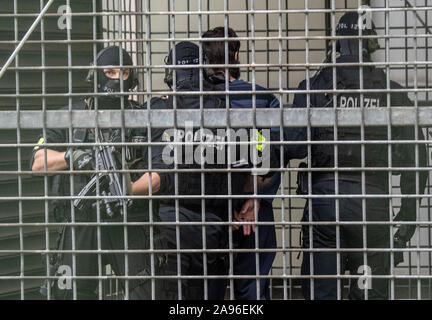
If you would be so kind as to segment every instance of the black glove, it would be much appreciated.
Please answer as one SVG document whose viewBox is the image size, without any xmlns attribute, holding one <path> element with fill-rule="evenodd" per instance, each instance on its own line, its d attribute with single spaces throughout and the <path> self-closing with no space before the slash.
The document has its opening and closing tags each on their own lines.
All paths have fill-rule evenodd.
<svg viewBox="0 0 432 320">
<path fill-rule="evenodd" d="M 65 155 L 65 160 L 69 167 L 71 163 L 72 160 L 72 165 L 74 170 L 90 170 L 94 168 L 93 165 L 93 157 L 91 152 L 78 149 L 73 150 L 69 148 Z"/>
<path fill-rule="evenodd" d="M 308 179 L 308 172 L 306 171 L 298 171 L 297 174 L 297 185 L 296 194 L 299 195 L 306 195 L 309 193 L 308 184 L 309 184 Z M 307 163 L 303 162 L 302 161 L 299 165 L 299 168 L 307 168 Z"/>
<path fill-rule="evenodd" d="M 399 238 L 395 235 L 393 240 L 393 244 L 394 248 L 402 249 L 407 247 L 407 243 L 403 240 Z M 395 267 L 399 265 L 398 264 L 403 262 L 404 260 L 403 252 L 399 251 L 394 253 L 394 265 Z"/>
<path fill-rule="evenodd" d="M 399 227 L 393 238 L 394 248 L 406 248 L 408 243 L 414 234 L 416 230 L 416 225 L 411 225 L 404 224 Z M 415 213 L 410 212 L 402 207 L 394 220 L 397 221 L 415 221 Z M 394 255 L 394 265 L 396 266 L 403 261 L 403 252 L 396 252 Z"/>
<path fill-rule="evenodd" d="M 416 225 L 403 225 L 398 228 L 398 229 L 393 238 L 394 248 L 406 248 L 408 243 L 415 232 L 416 229 Z M 394 265 L 396 266 L 404 260 L 403 257 L 403 252 L 395 252 L 394 257 Z"/>
</svg>

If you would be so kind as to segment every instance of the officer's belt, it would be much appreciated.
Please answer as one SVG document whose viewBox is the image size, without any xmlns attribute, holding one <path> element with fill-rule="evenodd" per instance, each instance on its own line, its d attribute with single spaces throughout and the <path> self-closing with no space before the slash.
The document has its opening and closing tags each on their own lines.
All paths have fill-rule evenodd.
<svg viewBox="0 0 432 320">
<path fill-rule="evenodd" d="M 371 174 L 365 174 L 365 183 L 371 185 L 381 188 L 385 187 L 388 182 L 386 171 L 382 173 L 384 174 L 379 174 L 375 173 Z M 324 181 L 332 181 L 336 180 L 335 173 L 331 172 L 312 172 L 312 184 Z M 358 183 L 362 183 L 362 177 L 361 173 L 348 173 L 342 172 L 344 173 L 338 173 L 338 181 L 346 181 Z"/>
</svg>

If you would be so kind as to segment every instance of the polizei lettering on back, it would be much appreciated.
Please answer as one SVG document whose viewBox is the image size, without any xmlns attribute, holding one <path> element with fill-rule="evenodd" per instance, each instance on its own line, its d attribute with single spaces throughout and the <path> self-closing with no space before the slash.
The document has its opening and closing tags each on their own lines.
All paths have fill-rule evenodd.
<svg viewBox="0 0 432 320">
<path fill-rule="evenodd" d="M 228 163 L 233 167 L 241 167 L 249 164 L 249 160 L 254 165 L 258 167 L 252 171 L 255 174 L 266 174 L 270 167 L 270 148 L 266 146 L 265 142 L 270 140 L 270 129 L 261 129 L 258 133 L 257 129 L 239 129 L 235 130 L 231 129 L 217 129 L 215 132 L 206 128 L 202 128 L 194 130 L 192 122 L 186 121 L 185 129 L 175 128 L 171 128 L 164 131 L 162 140 L 168 144 L 163 148 L 162 157 L 163 161 L 168 165 L 187 165 L 194 164 L 201 165 L 205 164 L 210 165 L 216 164 L 221 165 L 227 165 Z"/>
<path fill-rule="evenodd" d="M 348 96 L 342 95 L 339 97 L 339 101 L 338 106 L 341 108 L 360 108 L 361 106 L 361 100 L 360 96 Z M 363 107 L 366 108 L 375 108 L 380 107 L 380 99 L 378 98 L 366 97 L 367 96 L 363 97 Z"/>
</svg>

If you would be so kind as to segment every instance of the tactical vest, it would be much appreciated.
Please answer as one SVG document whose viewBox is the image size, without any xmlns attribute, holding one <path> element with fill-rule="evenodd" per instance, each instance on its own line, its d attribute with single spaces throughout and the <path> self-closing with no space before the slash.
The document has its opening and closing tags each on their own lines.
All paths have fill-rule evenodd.
<svg viewBox="0 0 432 320">
<path fill-rule="evenodd" d="M 70 196 L 71 177 L 72 177 L 74 190 L 72 194 L 77 195 L 91 179 L 91 175 L 87 174 L 75 174 L 71 175 L 65 174 L 60 174 L 50 177 L 51 183 L 49 190 L 49 194 L 53 196 Z M 142 163 L 147 160 L 142 150 L 142 146 L 132 147 L 134 146 L 127 146 L 125 152 L 125 157 L 130 169 L 146 169 L 146 164 Z M 67 132 L 67 142 L 80 143 L 90 143 L 95 142 L 94 130 L 81 128 L 77 128 L 72 130 L 72 140 Z M 65 219 L 61 216 L 69 217 L 70 206 L 70 202 L 66 200 L 53 200 L 52 202 L 54 213 L 60 221 Z M 125 134 L 125 140 L 133 142 L 147 142 L 146 129 L 126 129 Z M 131 210 L 143 209 L 148 208 L 148 201 L 144 199 L 134 200 Z M 87 105 L 84 100 L 73 104 L 72 110 L 83 110 L 87 109 Z M 102 130 L 105 139 L 107 139 L 116 132 L 120 135 L 120 129 L 116 130 L 106 130 Z M 138 179 L 140 175 L 139 173 L 131 173 L 132 182 Z M 129 101 L 129 108 L 133 109 L 139 106 L 133 101 Z M 90 147 L 81 147 L 92 152 L 95 150 Z M 153 204 L 153 208 L 158 208 L 157 204 Z"/>
<path fill-rule="evenodd" d="M 235 195 L 242 195 L 245 180 L 249 172 L 232 172 L 230 182 L 227 172 L 215 172 L 214 169 L 228 169 L 227 145 L 217 145 L 217 142 L 227 141 L 225 136 L 220 134 L 224 129 L 203 129 L 190 127 L 190 131 L 184 128 L 164 130 L 163 140 L 168 143 L 164 150 L 168 150 L 166 155 L 175 160 L 169 167 L 173 168 L 184 169 L 189 172 L 178 172 L 178 195 L 215 195 L 226 196 L 230 194 Z M 228 207 L 228 199 L 206 198 L 205 203 L 205 210 L 215 213 L 223 219 L 227 219 Z M 199 97 L 184 96 L 177 98 L 177 109 L 199 108 Z M 180 205 L 192 211 L 199 212 L 203 204 L 202 199 L 184 197 L 178 201 Z M 214 96 L 204 96 L 203 101 L 204 108 L 214 108 L 226 109 L 225 102 Z M 159 99 L 152 103 L 152 108 L 163 109 L 173 109 L 173 100 L 171 96 L 167 100 Z M 237 159 L 231 159 L 231 168 L 238 167 L 247 167 L 251 164 L 245 158 L 242 162 L 238 157 L 241 153 L 238 149 L 236 153 Z M 238 210 L 243 201 L 233 199 L 233 208 Z M 174 200 L 169 199 L 161 201 L 166 205 L 174 205 Z M 169 146 L 170 141 L 182 142 L 182 146 Z M 200 142 L 212 142 L 211 146 L 207 148 L 203 145 L 196 144 Z M 213 164 L 205 159 L 214 159 Z"/>
<path fill-rule="evenodd" d="M 334 95 L 330 94 L 326 97 L 324 105 L 320 103 L 314 107 L 323 107 L 334 108 L 334 98 L 338 108 L 360 108 L 362 102 L 364 108 L 387 107 L 387 99 L 385 93 L 363 93 L 363 101 L 359 93 L 349 93 L 341 92 Z M 340 141 L 345 140 L 354 141 L 361 140 L 361 129 L 358 125 L 357 127 L 337 127 L 337 137 L 333 127 L 317 128 L 313 128 L 312 132 L 313 140 L 318 141 Z M 338 167 L 361 167 L 361 143 L 351 143 L 349 144 L 338 144 L 338 148 L 337 152 L 338 158 Z M 388 152 L 386 146 L 379 144 L 365 144 L 364 151 L 366 167 L 387 167 Z M 355 90 L 360 89 L 359 67 L 337 67 L 337 89 L 346 90 L 353 89 Z M 335 152 L 333 144 L 324 144 L 320 145 L 312 145 L 312 167 L 335 167 L 334 156 Z M 386 78 L 383 71 L 372 67 L 363 67 L 363 89 L 382 89 L 386 88 Z M 364 140 L 388 140 L 387 127 L 364 127 Z M 333 90 L 333 68 L 325 68 L 320 74 L 323 78 L 326 85 L 324 89 Z"/>
</svg>

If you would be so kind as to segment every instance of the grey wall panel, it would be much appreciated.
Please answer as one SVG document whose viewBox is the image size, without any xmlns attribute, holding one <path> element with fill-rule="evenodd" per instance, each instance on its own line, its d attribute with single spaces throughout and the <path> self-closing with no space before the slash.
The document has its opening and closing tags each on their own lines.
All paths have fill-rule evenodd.
<svg viewBox="0 0 432 320">
<path fill-rule="evenodd" d="M 58 28 L 58 17 L 45 17 L 43 21 L 43 39 L 48 40 L 58 40 L 59 43 L 50 43 L 44 44 L 46 66 L 68 66 L 68 45 L 60 41 L 67 40 L 67 32 Z M 26 276 L 45 275 L 45 269 L 41 262 L 41 256 L 36 254 L 0 253 L 0 276 L 19 276 L 21 272 Z M 19 87 L 16 86 L 16 71 L 10 68 L 0 81 L 0 94 L 33 93 L 42 94 L 42 70 L 19 70 Z M 36 279 L 25 279 L 23 283 L 24 291 L 21 292 L 21 280 L 0 280 L 0 299 L 39 299 L 38 290 L 42 280 Z M 0 171 L 13 171 L 18 169 L 18 154 L 21 153 L 21 170 L 28 170 L 31 148 L 0 148 Z M 68 93 L 68 70 L 48 70 L 45 74 L 45 92 L 50 93 Z M 45 249 L 46 245 L 45 241 L 46 233 L 44 227 L 22 227 L 22 249 Z M 33 67 L 42 65 L 42 45 L 38 43 L 26 43 L 18 56 L 20 67 Z M 22 201 L 21 206 L 21 222 L 45 222 L 44 205 L 43 201 Z M 89 43 L 70 44 L 71 56 L 70 64 L 74 66 L 88 66 L 93 59 L 93 45 Z M 0 144 L 21 142 L 26 143 L 36 142 L 39 132 L 35 130 L 0 130 Z M 74 17 L 72 21 L 71 39 L 93 39 L 93 17 Z M 16 227 L 0 227 L 0 250 L 20 250 L 20 230 Z M 2 201 L 0 205 L 0 223 L 18 223 L 20 215 L 20 204 L 16 201 Z M 0 174 L 0 195 L 5 196 L 18 196 L 18 174 Z M 22 176 L 22 195 L 43 195 L 43 177 Z M 10 41 L 15 39 L 15 22 L 13 17 L 0 18 L 0 41 Z M 87 92 L 90 88 L 83 82 L 88 70 L 73 70 L 72 75 L 73 92 Z M 40 10 L 40 1 L 32 0 L 17 0 L 17 14 L 27 13 L 38 14 Z M 18 98 L 18 106 L 20 110 L 42 110 L 42 97 L 36 98 Z M 73 12 L 93 12 L 92 1 L 84 0 L 72 0 L 71 7 Z M 17 17 L 18 39 L 22 38 L 36 17 Z M 17 98 L 0 98 L 0 110 L 17 110 Z M 2 66 L 14 49 L 14 45 L 2 43 L 0 47 L 0 64 Z M 68 100 L 64 98 L 46 98 L 46 109 L 54 109 L 67 104 Z M 14 0 L 3 0 L 0 9 L 0 13 L 14 13 Z M 39 25 L 31 36 L 29 40 L 41 40 L 41 25 Z M 60 6 L 66 4 L 64 0 L 55 2 L 48 12 L 55 14 Z M 56 229 L 52 227 L 49 231 L 50 246 L 54 246 L 56 239 Z M 15 60 L 10 66 L 15 67 Z"/>
</svg>

